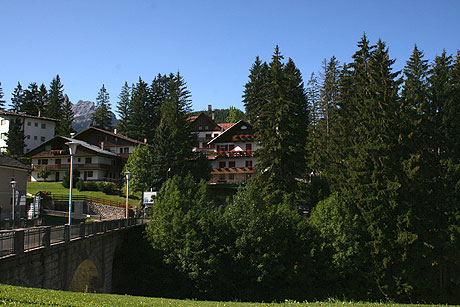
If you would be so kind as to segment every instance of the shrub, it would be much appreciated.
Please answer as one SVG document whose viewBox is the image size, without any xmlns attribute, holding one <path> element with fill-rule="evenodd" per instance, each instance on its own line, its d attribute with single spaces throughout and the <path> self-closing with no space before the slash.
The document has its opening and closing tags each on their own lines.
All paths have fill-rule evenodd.
<svg viewBox="0 0 460 307">
<path fill-rule="evenodd" d="M 108 195 L 118 195 L 119 193 L 119 192 L 115 183 L 111 182 L 99 182 L 98 185 L 98 190 Z"/>
<path fill-rule="evenodd" d="M 99 187 L 98 182 L 92 181 L 86 181 L 85 184 L 85 190 L 88 191 L 99 191 Z"/>
<path fill-rule="evenodd" d="M 86 190 L 85 183 L 84 181 L 80 179 L 81 180 L 78 180 L 76 184 L 76 188 L 80 191 L 84 191 Z"/>
<path fill-rule="evenodd" d="M 64 174 L 62 182 L 63 187 L 65 188 L 69 188 L 70 186 L 70 170 L 67 170 Z M 75 187 L 77 181 L 80 174 L 78 170 L 74 168 L 73 171 L 73 175 L 72 179 L 73 183 L 73 187 Z"/>
</svg>

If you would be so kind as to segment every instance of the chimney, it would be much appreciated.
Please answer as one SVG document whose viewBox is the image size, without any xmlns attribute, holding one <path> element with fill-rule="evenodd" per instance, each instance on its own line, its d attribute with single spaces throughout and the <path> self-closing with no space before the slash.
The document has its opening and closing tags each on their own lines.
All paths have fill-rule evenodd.
<svg viewBox="0 0 460 307">
<path fill-rule="evenodd" d="M 104 150 L 104 143 L 102 140 L 101 145 L 101 149 Z"/>
<path fill-rule="evenodd" d="M 144 144 L 148 143 L 147 142 L 147 139 L 145 137 L 144 139 Z"/>
<path fill-rule="evenodd" d="M 114 134 L 117 134 L 117 130 L 116 127 L 113 131 Z"/>
<path fill-rule="evenodd" d="M 70 138 L 74 138 L 75 134 L 73 131 L 71 134 L 70 132 Z"/>
<path fill-rule="evenodd" d="M 212 111 L 212 105 L 208 105 L 208 111 Z"/>
<path fill-rule="evenodd" d="M 215 112 L 216 111 L 212 110 L 211 117 L 211 118 L 214 122 L 215 118 Z"/>
</svg>

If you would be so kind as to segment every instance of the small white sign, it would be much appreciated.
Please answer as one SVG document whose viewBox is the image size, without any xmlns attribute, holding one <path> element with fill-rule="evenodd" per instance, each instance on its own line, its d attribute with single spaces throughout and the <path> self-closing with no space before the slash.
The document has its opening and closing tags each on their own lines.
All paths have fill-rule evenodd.
<svg viewBox="0 0 460 307">
<path fill-rule="evenodd" d="M 155 197 L 156 197 L 157 193 L 158 192 L 143 192 L 143 201 L 144 205 L 153 205 Z"/>
</svg>

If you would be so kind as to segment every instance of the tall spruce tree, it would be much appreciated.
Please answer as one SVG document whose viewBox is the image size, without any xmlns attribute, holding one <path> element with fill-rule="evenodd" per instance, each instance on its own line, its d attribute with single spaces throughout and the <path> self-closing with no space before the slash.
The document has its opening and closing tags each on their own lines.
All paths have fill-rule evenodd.
<svg viewBox="0 0 460 307">
<path fill-rule="evenodd" d="M 44 114 L 45 106 L 47 102 L 48 98 L 48 92 L 46 86 L 42 83 L 39 89 L 38 98 L 38 111 L 40 115 L 42 115 Z"/>
<path fill-rule="evenodd" d="M 11 108 L 12 108 L 14 112 L 19 112 L 19 111 L 24 100 L 24 93 L 21 85 L 19 81 L 18 83 L 14 90 L 12 94 L 11 101 Z"/>
<path fill-rule="evenodd" d="M 23 123 L 20 117 L 10 118 L 9 130 L 8 130 L 6 143 L 7 147 L 7 154 L 10 156 L 15 158 L 22 157 L 24 153 L 25 143 L 25 138 L 23 126 Z"/>
<path fill-rule="evenodd" d="M 117 111 L 119 115 L 119 119 L 117 124 L 117 128 L 119 132 L 119 133 L 124 135 L 127 133 L 127 129 L 130 113 L 131 88 L 129 86 L 127 82 L 125 82 L 118 97 L 119 99 L 117 106 Z"/>
<path fill-rule="evenodd" d="M 66 136 L 70 136 L 70 134 L 75 132 L 75 130 L 72 125 L 74 117 L 73 109 L 72 108 L 72 104 L 68 96 L 65 93 L 64 98 L 64 103 L 62 109 L 62 116 L 59 127 L 58 134 L 59 135 Z"/>
<path fill-rule="evenodd" d="M 129 120 L 127 124 L 126 131 L 126 135 L 137 140 L 142 141 L 146 138 L 147 133 L 148 115 L 146 111 L 145 113 L 145 108 L 150 98 L 149 88 L 148 84 L 139 78 L 139 82 L 132 86 L 132 92 L 130 106 L 130 111 Z"/>
<path fill-rule="evenodd" d="M 263 102 L 257 105 L 257 118 L 254 123 L 254 127 L 258 136 L 257 139 L 262 148 L 258 149 L 258 169 L 261 175 L 261 179 L 267 189 L 267 196 L 272 197 L 269 195 L 277 191 L 292 192 L 296 190 L 297 179 L 303 177 L 306 164 L 305 159 L 306 153 L 305 149 L 307 136 L 307 130 L 309 119 L 307 100 L 301 73 L 290 58 L 286 64 L 282 63 L 283 57 L 276 46 L 272 61 L 269 65 L 268 81 L 262 88 L 262 93 L 255 93 L 255 97 L 261 97 L 256 101 Z"/>
<path fill-rule="evenodd" d="M 20 107 L 20 111 L 25 113 L 29 115 L 36 116 L 38 115 L 39 105 L 39 89 L 37 83 L 34 82 L 29 84 L 28 88 L 24 91 L 24 99 L 22 104 Z"/>
<path fill-rule="evenodd" d="M 253 65 L 250 70 L 249 80 L 246 84 L 243 96 L 243 100 L 246 112 L 247 118 L 250 122 L 255 123 L 259 114 L 259 109 L 266 101 L 266 88 L 268 81 L 268 72 L 269 68 L 266 62 L 261 62 L 260 58 L 257 56 L 255 61 Z"/>
<path fill-rule="evenodd" d="M 105 130 L 111 130 L 112 126 L 112 119 L 110 109 L 110 96 L 103 84 L 100 90 L 96 99 L 96 109 L 93 114 L 92 119 L 92 126 L 98 128 Z"/>
<path fill-rule="evenodd" d="M 3 100 L 4 96 L 3 90 L 1 86 L 1 81 L 0 83 L 0 109 L 5 109 L 5 101 L 4 98 Z"/>
</svg>

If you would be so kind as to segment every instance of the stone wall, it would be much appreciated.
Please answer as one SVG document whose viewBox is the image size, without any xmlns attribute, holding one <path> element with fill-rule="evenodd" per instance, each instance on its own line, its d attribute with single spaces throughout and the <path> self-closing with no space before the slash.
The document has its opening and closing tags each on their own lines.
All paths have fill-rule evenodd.
<svg viewBox="0 0 460 307">
<path fill-rule="evenodd" d="M 92 216 L 97 216 L 101 219 L 104 220 L 108 219 L 110 220 L 117 219 L 121 219 L 125 217 L 125 209 L 123 208 L 116 207 L 99 204 L 91 202 L 88 202 L 88 213 Z"/>
</svg>

